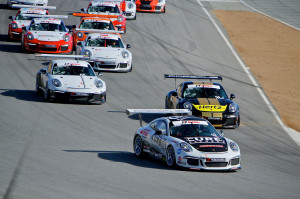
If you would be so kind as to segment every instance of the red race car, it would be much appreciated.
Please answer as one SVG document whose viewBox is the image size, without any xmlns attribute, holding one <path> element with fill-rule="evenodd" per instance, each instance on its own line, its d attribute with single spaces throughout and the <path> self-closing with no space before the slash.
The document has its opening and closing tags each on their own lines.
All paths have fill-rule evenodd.
<svg viewBox="0 0 300 199">
<path fill-rule="evenodd" d="M 22 35 L 21 44 L 22 51 L 26 51 L 46 53 L 71 53 L 73 46 L 73 40 L 72 36 L 69 31 L 64 24 L 59 18 L 67 18 L 67 16 L 49 15 L 47 17 L 39 18 L 34 18 L 31 23 L 28 27 L 23 27 Z"/>
<path fill-rule="evenodd" d="M 161 12 L 165 13 L 166 11 L 166 1 L 164 0 L 136 0 L 136 9 L 137 11 L 148 12 Z"/>
</svg>

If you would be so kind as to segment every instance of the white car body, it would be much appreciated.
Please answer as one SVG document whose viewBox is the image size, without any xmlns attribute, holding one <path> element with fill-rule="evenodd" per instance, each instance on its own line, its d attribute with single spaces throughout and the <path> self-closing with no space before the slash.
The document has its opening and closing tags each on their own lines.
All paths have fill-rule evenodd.
<svg viewBox="0 0 300 199">
<path fill-rule="evenodd" d="M 58 60 L 52 60 L 48 65 L 48 66 L 42 69 L 37 73 L 36 80 L 36 89 L 37 93 L 43 91 L 45 100 L 61 98 L 66 98 L 72 101 L 79 102 L 100 103 L 104 103 L 106 100 L 106 83 L 97 76 L 89 63 L 85 61 L 66 59 Z M 81 70 L 84 71 L 81 74 Z M 76 68 L 76 73 L 74 72 Z"/>
<path fill-rule="evenodd" d="M 20 11 L 19 15 L 28 14 L 41 15 L 45 15 L 47 14 L 47 10 L 43 9 L 35 8 L 21 8 Z M 29 20 L 16 20 L 16 17 L 12 17 L 12 19 L 16 24 L 17 22 L 18 27 L 28 27 L 30 24 L 32 20 L 31 19 Z"/>
<path fill-rule="evenodd" d="M 48 0 L 7 0 L 7 5 L 10 7 L 12 7 L 12 4 L 19 4 L 26 5 L 41 6 L 47 6 L 48 4 Z"/>
<path fill-rule="evenodd" d="M 136 18 L 136 7 L 135 0 L 125 0 L 126 3 L 126 7 L 124 15 L 126 18 L 127 19 L 131 19 L 135 20 Z"/>
<path fill-rule="evenodd" d="M 233 141 L 228 138 L 222 137 L 209 122 L 201 118 L 190 116 L 180 116 L 176 117 L 165 117 L 154 120 L 147 125 L 138 129 L 134 136 L 133 145 L 135 153 L 138 157 L 148 154 L 152 157 L 166 162 L 169 167 L 176 166 L 199 170 L 237 170 L 241 168 L 240 163 L 240 151 L 238 145 Z M 189 129 L 191 133 L 187 136 L 183 130 Z M 193 134 L 195 136 L 189 136 Z"/>
<path fill-rule="evenodd" d="M 131 52 L 127 50 L 119 34 L 105 33 L 90 33 L 87 37 L 83 42 L 76 46 L 76 54 L 81 55 L 89 55 L 92 62 L 94 62 L 94 66 L 104 71 L 130 72 L 132 69 L 132 56 Z M 90 46 L 91 41 L 98 40 L 97 39 L 114 41 L 118 42 L 119 46 L 120 47 L 104 46 L 99 47 L 95 46 Z M 126 46 L 129 47 L 129 45 Z M 126 54 L 126 56 L 123 55 Z"/>
</svg>

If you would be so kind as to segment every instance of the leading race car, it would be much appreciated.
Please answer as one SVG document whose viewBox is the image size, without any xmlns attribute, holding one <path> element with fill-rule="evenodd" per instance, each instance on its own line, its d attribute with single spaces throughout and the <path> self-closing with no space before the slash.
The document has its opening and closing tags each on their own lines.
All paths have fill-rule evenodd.
<svg viewBox="0 0 300 199">
<path fill-rule="evenodd" d="M 23 27 L 28 27 L 30 24 L 35 15 L 47 15 L 49 14 L 48 10 L 44 9 L 36 8 L 21 8 L 17 13 L 15 17 L 11 16 L 8 18 L 13 21 L 9 24 L 8 32 L 8 36 L 10 40 L 21 40 L 22 30 Z M 29 17 L 24 16 L 24 14 L 31 14 L 31 16 Z"/>
<path fill-rule="evenodd" d="M 136 6 L 137 11 L 148 12 L 160 12 L 165 13 L 166 11 L 166 0 L 136 0 Z"/>
<path fill-rule="evenodd" d="M 45 101 L 49 101 L 53 99 L 66 99 L 72 102 L 84 102 L 97 104 L 101 104 L 106 102 L 106 86 L 105 82 L 98 77 L 89 63 L 85 61 L 81 61 L 70 59 L 73 58 L 84 58 L 84 56 L 64 55 L 56 55 L 38 54 L 37 57 L 47 57 L 70 58 L 68 59 L 62 59 L 54 60 L 50 61 L 46 67 L 39 70 L 36 76 L 36 90 L 37 94 L 43 93 Z"/>
<path fill-rule="evenodd" d="M 8 7 L 12 7 L 13 4 L 31 5 L 36 6 L 47 6 L 48 4 L 48 0 L 7 0 L 7 3 Z"/>
<path fill-rule="evenodd" d="M 126 19 L 123 15 L 122 9 L 114 2 L 91 1 L 87 9 L 82 8 L 81 11 L 84 13 L 73 13 L 73 16 L 86 17 L 95 17 L 108 18 L 112 20 L 115 27 L 117 27 L 119 31 L 124 31 L 122 32 L 126 33 Z"/>
<path fill-rule="evenodd" d="M 178 166 L 191 169 L 204 170 L 236 170 L 241 169 L 241 156 L 239 146 L 234 141 L 219 134 L 218 132 L 207 120 L 193 116 L 177 116 L 175 117 L 163 117 L 154 120 L 147 125 L 140 128 L 135 133 L 133 141 L 133 146 L 134 152 L 137 157 L 145 157 L 147 154 L 156 159 L 162 160 L 170 167 Z M 156 113 L 172 113 L 164 109 L 160 111 L 156 110 L 151 113 L 151 109 L 145 111 L 133 109 L 127 109 L 127 114 Z"/>
<path fill-rule="evenodd" d="M 116 34 L 110 33 L 89 33 L 85 41 L 78 43 L 76 47 L 76 54 L 82 55 L 86 55 L 90 56 L 91 61 L 90 63 L 95 67 L 101 70 L 105 71 L 128 72 L 132 72 L 132 53 L 126 49 L 131 47 L 128 43 L 126 48 L 120 36 L 117 32 Z"/>
<path fill-rule="evenodd" d="M 73 39 L 65 25 L 59 18 L 67 18 L 67 16 L 48 15 L 41 18 L 36 18 L 32 19 L 31 24 L 27 27 L 23 27 L 23 30 L 21 40 L 21 47 L 22 51 L 38 52 L 45 53 L 71 53 L 73 46 Z M 30 15 L 24 15 L 25 16 L 32 16 Z"/>
<path fill-rule="evenodd" d="M 216 127 L 231 128 L 237 128 L 240 124 L 240 117 L 239 106 L 233 100 L 236 96 L 232 93 L 229 98 L 221 84 L 214 82 L 207 82 L 199 81 L 200 79 L 205 80 L 222 80 L 222 77 L 210 76 L 177 75 L 165 75 L 165 78 L 186 79 L 198 79 L 198 81 L 191 81 L 183 82 L 178 86 L 176 90 L 173 90 L 168 93 L 165 99 L 165 109 L 187 109 L 192 110 L 192 114 L 195 116 L 205 118 Z"/>
</svg>

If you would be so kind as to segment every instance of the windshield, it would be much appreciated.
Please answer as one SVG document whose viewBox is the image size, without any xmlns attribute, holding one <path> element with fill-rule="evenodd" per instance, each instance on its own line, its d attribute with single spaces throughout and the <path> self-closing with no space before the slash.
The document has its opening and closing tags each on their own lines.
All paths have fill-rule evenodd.
<svg viewBox="0 0 300 199">
<path fill-rule="evenodd" d="M 210 124 L 206 122 L 203 122 L 207 124 L 199 124 L 199 121 L 193 121 L 188 124 L 175 125 L 173 124 L 177 122 L 171 122 L 170 125 L 170 135 L 174 137 L 213 137 L 220 136 L 214 127 Z"/>
<path fill-rule="evenodd" d="M 122 44 L 120 37 L 118 40 L 108 39 L 102 39 L 96 38 L 98 39 L 91 39 L 87 41 L 86 46 L 97 47 L 107 47 L 120 48 L 124 48 L 123 42 Z"/>
<path fill-rule="evenodd" d="M 74 66 L 70 65 L 72 66 L 63 66 L 57 67 L 59 66 L 54 66 L 53 69 L 52 74 L 55 75 L 72 75 L 77 76 L 81 75 L 90 76 L 95 76 L 95 74 L 91 66 L 86 67 L 82 66 Z"/>
<path fill-rule="evenodd" d="M 47 23 L 40 23 L 38 24 L 31 24 L 30 29 L 30 30 L 37 31 L 51 31 L 66 32 L 66 31 L 65 27 L 61 24 Z"/>
<path fill-rule="evenodd" d="M 222 87 L 213 85 L 212 87 L 205 87 L 205 85 L 188 85 L 188 87 L 184 90 L 183 94 L 183 98 L 209 98 L 224 99 L 228 99 L 228 97 L 225 91 Z"/>
<path fill-rule="evenodd" d="M 100 22 L 94 21 L 96 22 L 87 21 L 83 21 L 80 26 L 80 28 L 85 29 L 92 29 L 107 30 L 114 30 L 114 27 L 112 23 L 110 22 L 111 23 L 104 22 Z"/>
<path fill-rule="evenodd" d="M 88 13 L 91 12 L 104 13 L 102 12 L 107 13 L 105 12 L 120 14 L 119 10 L 117 6 L 113 7 L 109 6 L 89 6 L 88 9 Z"/>
<path fill-rule="evenodd" d="M 17 15 L 15 20 L 32 20 L 33 18 L 34 17 L 24 16 L 21 14 L 19 14 Z"/>
</svg>

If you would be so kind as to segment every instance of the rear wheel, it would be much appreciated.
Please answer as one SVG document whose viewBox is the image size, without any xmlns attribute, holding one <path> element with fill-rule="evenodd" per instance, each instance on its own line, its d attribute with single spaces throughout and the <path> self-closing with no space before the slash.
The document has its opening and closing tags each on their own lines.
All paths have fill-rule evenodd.
<svg viewBox="0 0 300 199">
<path fill-rule="evenodd" d="M 174 148 L 171 146 L 170 145 L 167 149 L 166 158 L 166 162 L 169 167 L 175 167 L 176 163 L 175 158 L 176 160 Z"/>
<path fill-rule="evenodd" d="M 142 158 L 144 156 L 143 147 L 143 142 L 142 138 L 138 135 L 136 135 L 134 139 L 134 143 L 133 144 L 135 155 L 140 158 Z"/>
<path fill-rule="evenodd" d="M 36 77 L 36 95 L 40 95 L 41 91 L 39 85 L 39 79 L 40 78 Z"/>
</svg>

